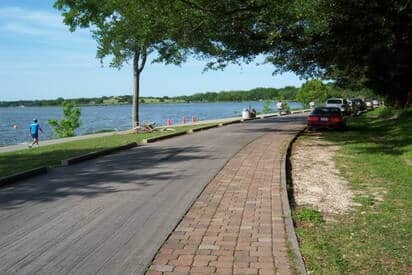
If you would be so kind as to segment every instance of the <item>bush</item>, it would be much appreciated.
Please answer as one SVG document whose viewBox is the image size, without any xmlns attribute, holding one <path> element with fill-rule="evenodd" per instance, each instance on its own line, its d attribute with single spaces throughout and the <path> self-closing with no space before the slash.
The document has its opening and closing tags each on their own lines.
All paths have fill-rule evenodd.
<svg viewBox="0 0 412 275">
<path fill-rule="evenodd" d="M 262 113 L 264 114 L 273 112 L 272 108 L 270 106 L 271 102 L 269 101 L 264 101 L 262 109 Z"/>
<path fill-rule="evenodd" d="M 69 137 L 74 136 L 74 130 L 80 126 L 81 124 L 80 118 L 81 112 L 80 108 L 75 107 L 73 102 L 66 101 L 62 103 L 62 107 L 64 116 L 64 119 L 60 120 L 52 119 L 48 120 L 48 124 L 53 128 L 55 134 L 58 138 Z"/>
</svg>

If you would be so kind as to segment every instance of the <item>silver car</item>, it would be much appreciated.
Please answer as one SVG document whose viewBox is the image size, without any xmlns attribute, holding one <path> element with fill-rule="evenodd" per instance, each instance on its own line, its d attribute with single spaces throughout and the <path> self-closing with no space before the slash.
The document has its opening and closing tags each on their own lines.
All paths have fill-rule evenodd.
<svg viewBox="0 0 412 275">
<path fill-rule="evenodd" d="M 341 98 L 328 98 L 326 102 L 326 107 L 334 107 L 339 108 L 344 115 L 350 115 L 351 111 L 348 103 L 345 99 Z"/>
</svg>

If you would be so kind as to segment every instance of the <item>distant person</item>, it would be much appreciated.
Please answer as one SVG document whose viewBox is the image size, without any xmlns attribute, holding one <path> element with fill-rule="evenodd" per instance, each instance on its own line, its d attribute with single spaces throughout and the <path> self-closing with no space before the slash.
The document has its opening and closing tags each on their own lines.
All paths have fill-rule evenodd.
<svg viewBox="0 0 412 275">
<path fill-rule="evenodd" d="M 29 148 L 33 148 L 31 147 L 35 144 L 39 145 L 38 140 L 39 129 L 43 134 L 43 131 L 38 123 L 38 121 L 37 119 L 33 119 L 33 123 L 31 124 L 30 124 L 29 128 L 30 136 L 31 136 L 33 140 L 31 144 L 29 144 Z"/>
<path fill-rule="evenodd" d="M 278 101 L 276 105 L 278 111 L 279 109 L 281 111 L 283 108 L 283 102 L 282 101 Z"/>
</svg>

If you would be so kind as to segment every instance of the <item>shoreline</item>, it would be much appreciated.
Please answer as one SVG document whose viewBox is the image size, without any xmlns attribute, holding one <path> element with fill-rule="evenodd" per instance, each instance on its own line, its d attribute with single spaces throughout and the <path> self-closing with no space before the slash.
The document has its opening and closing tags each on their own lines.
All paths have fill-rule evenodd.
<svg viewBox="0 0 412 275">
<path fill-rule="evenodd" d="M 255 102 L 268 102 L 275 103 L 280 101 L 280 100 L 259 100 L 255 101 L 194 101 L 186 102 L 182 101 L 162 102 L 149 102 L 139 103 L 139 105 L 147 105 L 151 104 L 155 105 L 162 104 L 191 104 L 195 103 L 198 104 L 225 103 L 232 103 Z M 76 105 L 76 107 L 96 107 L 117 106 L 130 106 L 133 104 L 129 103 L 120 103 L 118 104 L 86 104 Z M 61 107 L 61 105 L 33 105 L 27 106 L 21 105 L 19 106 L 0 106 L 0 108 L 31 108 L 36 107 L 34 108 L 44 107 L 48 108 L 53 107 Z M 292 103 L 290 102 L 302 104 L 297 101 L 293 100 L 281 100 L 290 103 Z"/>
</svg>

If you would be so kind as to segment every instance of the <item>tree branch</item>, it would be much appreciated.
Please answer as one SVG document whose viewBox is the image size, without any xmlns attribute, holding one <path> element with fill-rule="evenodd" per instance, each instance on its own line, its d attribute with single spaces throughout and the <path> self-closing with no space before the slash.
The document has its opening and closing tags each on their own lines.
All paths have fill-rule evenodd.
<svg viewBox="0 0 412 275">
<path fill-rule="evenodd" d="M 182 2 L 194 8 L 205 12 L 214 13 L 220 13 L 223 15 L 229 15 L 234 14 L 239 12 L 252 11 L 257 11 L 267 6 L 268 5 L 267 3 L 259 5 L 254 4 L 250 5 L 245 6 L 247 7 L 242 7 L 230 10 L 226 10 L 214 9 L 207 8 L 197 3 L 195 3 L 189 0 L 179 0 Z"/>
</svg>

